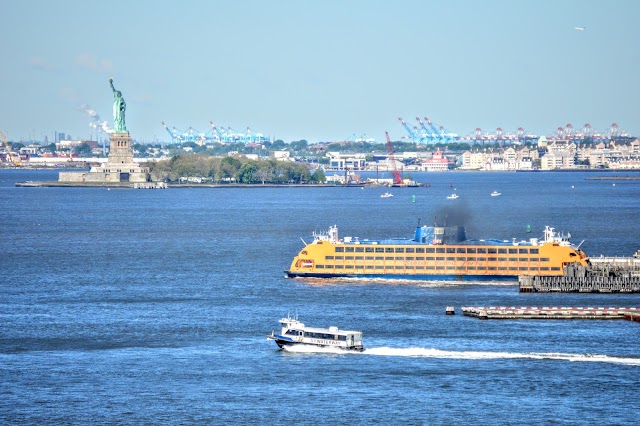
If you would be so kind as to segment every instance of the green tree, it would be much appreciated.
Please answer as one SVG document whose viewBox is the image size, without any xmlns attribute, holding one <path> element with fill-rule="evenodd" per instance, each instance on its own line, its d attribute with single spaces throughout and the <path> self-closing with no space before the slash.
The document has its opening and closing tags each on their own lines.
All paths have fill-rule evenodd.
<svg viewBox="0 0 640 426">
<path fill-rule="evenodd" d="M 324 172 L 322 168 L 317 168 L 314 172 L 310 177 L 310 181 L 316 183 L 322 183 L 326 182 L 326 177 Z"/>
<path fill-rule="evenodd" d="M 249 184 L 254 181 L 254 176 L 257 171 L 257 167 L 252 163 L 245 163 L 240 167 L 238 176 L 241 183 Z"/>
<path fill-rule="evenodd" d="M 90 157 L 92 154 L 92 149 L 87 143 L 83 143 L 81 144 L 75 148 L 75 152 L 78 156 L 83 157 Z"/>
</svg>

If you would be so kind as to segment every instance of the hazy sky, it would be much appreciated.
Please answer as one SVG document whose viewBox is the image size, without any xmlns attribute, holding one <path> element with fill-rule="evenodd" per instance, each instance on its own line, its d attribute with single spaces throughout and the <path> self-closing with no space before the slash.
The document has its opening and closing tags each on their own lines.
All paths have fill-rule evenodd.
<svg viewBox="0 0 640 426">
<path fill-rule="evenodd" d="M 397 117 L 415 125 L 415 117 L 428 117 L 450 131 L 465 135 L 476 129 L 515 131 L 519 127 L 538 134 L 548 134 L 570 122 L 578 129 L 588 122 L 602 132 L 614 122 L 633 135 L 640 134 L 640 1 L 537 0 L 431 1 L 422 0 L 366 1 L 362 0 L 282 1 L 66 1 L 2 0 L 0 129 L 8 132 L 11 139 L 52 137 L 55 130 L 83 139 L 96 135 L 80 105 L 87 105 L 111 125 L 113 97 L 107 80 L 112 75 L 127 104 L 127 128 L 136 140 L 169 140 L 161 121 L 182 130 L 192 127 L 207 133 L 210 121 L 239 130 L 251 127 L 253 131 L 288 141 L 305 139 L 311 142 L 348 139 L 353 133 L 383 140 L 386 129 L 396 141 L 406 134 Z"/>
</svg>

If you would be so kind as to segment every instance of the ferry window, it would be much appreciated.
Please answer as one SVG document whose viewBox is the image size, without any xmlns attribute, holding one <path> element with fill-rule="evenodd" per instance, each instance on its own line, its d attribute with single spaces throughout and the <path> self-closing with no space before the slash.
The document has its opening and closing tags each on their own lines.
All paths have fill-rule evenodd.
<svg viewBox="0 0 640 426">
<path fill-rule="evenodd" d="M 323 265 L 319 264 L 315 266 L 317 267 L 315 268 L 319 269 L 323 269 L 326 267 Z"/>
<path fill-rule="evenodd" d="M 325 260 L 333 260 L 334 258 L 334 256 L 325 256 Z"/>
<path fill-rule="evenodd" d="M 367 253 L 372 253 L 374 252 L 374 248 L 372 247 L 366 247 L 365 250 Z"/>
<path fill-rule="evenodd" d="M 443 257 L 436 257 L 436 261 L 443 261 L 446 259 Z"/>
<path fill-rule="evenodd" d="M 452 265 L 448 265 L 447 264 L 446 269 L 454 269 L 454 266 Z"/>
<path fill-rule="evenodd" d="M 530 250 L 530 254 L 539 254 L 539 249 L 537 248 L 531 248 Z"/>
<path fill-rule="evenodd" d="M 335 259 L 338 260 L 343 260 L 344 256 L 335 256 Z"/>
<path fill-rule="evenodd" d="M 335 252 L 344 252 L 344 247 L 335 247 Z"/>
<path fill-rule="evenodd" d="M 425 249 L 423 248 L 416 248 L 416 253 L 424 253 L 425 251 Z"/>
<path fill-rule="evenodd" d="M 509 254 L 517 254 L 517 249 L 513 248 L 509 248 L 508 251 Z"/>
<path fill-rule="evenodd" d="M 436 252 L 434 250 L 434 248 L 426 248 L 426 253 L 432 253 Z"/>
<path fill-rule="evenodd" d="M 455 248 L 453 247 L 447 247 L 446 249 L 446 253 L 455 253 Z"/>
<path fill-rule="evenodd" d="M 416 257 L 416 261 L 424 261 L 425 259 L 425 257 Z"/>
<path fill-rule="evenodd" d="M 346 267 L 345 265 L 346 269 L 352 269 L 355 267 L 352 265 L 346 265 Z"/>
<path fill-rule="evenodd" d="M 385 260 L 389 260 L 393 261 L 394 259 L 395 258 L 391 256 L 387 256 L 386 255 Z"/>
<path fill-rule="evenodd" d="M 399 265 L 395 266 L 395 269 L 404 269 L 404 266 L 397 266 Z"/>
<path fill-rule="evenodd" d="M 345 259 L 348 260 L 354 260 L 354 256 L 345 256 Z"/>
<path fill-rule="evenodd" d="M 480 270 L 486 270 L 486 266 L 478 266 L 477 269 Z"/>
<path fill-rule="evenodd" d="M 518 259 L 522 262 L 527 262 L 528 260 L 529 259 L 525 258 L 522 257 Z"/>
<path fill-rule="evenodd" d="M 420 266 L 416 266 L 416 269 L 424 269 L 426 268 L 422 265 L 418 265 Z"/>
<path fill-rule="evenodd" d="M 394 253 L 394 248 L 390 247 L 386 247 L 388 248 L 385 248 L 385 253 Z"/>
<path fill-rule="evenodd" d="M 525 248 L 520 248 L 519 251 L 520 254 L 528 254 L 529 252 L 529 250 Z"/>
<path fill-rule="evenodd" d="M 406 260 L 409 261 L 413 261 L 416 259 L 413 257 L 406 257 Z"/>
<path fill-rule="evenodd" d="M 436 270 L 443 270 L 445 269 L 444 266 L 436 266 Z"/>
<path fill-rule="evenodd" d="M 356 255 L 355 260 L 364 260 L 364 257 L 362 256 L 357 256 Z"/>
<path fill-rule="evenodd" d="M 509 270 L 512 271 L 516 271 L 517 269 L 517 267 L 509 267 Z"/>
<path fill-rule="evenodd" d="M 401 256 L 397 257 L 396 256 L 395 260 L 401 261 L 405 260 L 405 258 Z"/>
<path fill-rule="evenodd" d="M 548 271 L 549 269 L 549 267 L 540 267 L 540 270 L 543 271 Z"/>
<path fill-rule="evenodd" d="M 356 247 L 355 250 L 356 252 L 360 253 L 364 252 L 364 247 Z"/>
<path fill-rule="evenodd" d="M 436 253 L 445 253 L 445 248 L 441 247 L 437 248 L 436 249 Z"/>
<path fill-rule="evenodd" d="M 415 251 L 415 249 L 413 248 L 406 248 L 406 253 L 414 253 Z"/>
<path fill-rule="evenodd" d="M 384 269 L 384 267 L 380 265 L 376 265 L 375 268 L 376 269 Z"/>
<path fill-rule="evenodd" d="M 483 254 L 487 252 L 485 248 L 478 248 L 477 251 L 477 253 L 483 253 Z"/>
<path fill-rule="evenodd" d="M 464 261 L 467 259 L 464 257 L 457 257 L 456 260 L 459 261 Z"/>
<path fill-rule="evenodd" d="M 497 259 L 499 260 L 497 261 L 503 262 L 507 261 L 507 258 L 503 257 L 501 257 Z"/>
<path fill-rule="evenodd" d="M 488 267 L 488 270 L 493 271 L 497 270 L 496 269 L 496 267 L 490 267 L 492 266 Z"/>
<path fill-rule="evenodd" d="M 434 266 L 426 266 L 426 269 L 429 270 L 433 270 L 434 268 Z"/>
<path fill-rule="evenodd" d="M 448 262 L 453 261 L 455 261 L 455 258 L 453 257 L 447 257 L 444 259 Z"/>
<path fill-rule="evenodd" d="M 560 269 L 560 267 L 551 267 L 551 270 L 554 271 L 559 271 Z"/>
<path fill-rule="evenodd" d="M 478 256 L 477 261 L 482 262 L 484 262 L 488 259 L 485 257 L 479 257 Z"/>
<path fill-rule="evenodd" d="M 464 247 L 460 247 L 456 249 L 457 253 L 466 253 L 466 249 Z"/>
<path fill-rule="evenodd" d="M 570 257 L 575 257 L 578 255 L 575 253 L 570 253 Z"/>
<path fill-rule="evenodd" d="M 476 249 L 474 248 L 468 248 L 467 251 L 467 253 L 475 254 L 476 253 Z"/>
<path fill-rule="evenodd" d="M 549 258 L 540 258 L 540 261 L 543 262 L 549 262 Z"/>
<path fill-rule="evenodd" d="M 434 257 L 427 256 L 426 259 L 428 261 L 433 261 L 434 259 Z"/>
<path fill-rule="evenodd" d="M 507 268 L 505 267 L 498 267 L 498 270 L 505 271 L 503 270 L 507 270 Z"/>
<path fill-rule="evenodd" d="M 372 265 L 368 265 L 367 264 L 366 269 L 374 269 L 374 266 Z"/>
<path fill-rule="evenodd" d="M 519 267 L 520 272 L 521 271 L 525 271 L 529 269 L 526 267 Z"/>
<path fill-rule="evenodd" d="M 495 248 L 488 248 L 488 251 L 486 251 L 490 254 L 495 254 L 497 252 Z"/>
<path fill-rule="evenodd" d="M 375 260 L 381 261 L 384 260 L 384 257 L 382 256 L 377 256 L 376 255 Z"/>
<path fill-rule="evenodd" d="M 476 260 L 475 257 L 466 257 L 467 262 L 468 261 L 471 261 L 472 262 Z"/>
<path fill-rule="evenodd" d="M 510 257 L 509 260 L 511 262 L 517 262 L 518 259 L 513 257 Z"/>
<path fill-rule="evenodd" d="M 493 257 L 489 257 L 488 260 L 489 262 L 493 262 L 492 261 L 494 262 L 497 261 L 497 258 Z"/>
<path fill-rule="evenodd" d="M 346 247 L 346 252 L 354 252 L 354 247 Z"/>
<path fill-rule="evenodd" d="M 368 260 L 374 260 L 374 256 L 366 256 L 365 259 Z"/>
<path fill-rule="evenodd" d="M 539 260 L 539 258 L 531 258 L 530 261 L 533 262 L 538 262 Z"/>
<path fill-rule="evenodd" d="M 395 253 L 404 253 L 404 250 L 406 249 L 402 248 L 396 248 L 395 251 Z"/>
<path fill-rule="evenodd" d="M 503 248 L 499 248 L 498 251 L 499 254 L 505 254 L 507 253 L 507 249 Z"/>
</svg>

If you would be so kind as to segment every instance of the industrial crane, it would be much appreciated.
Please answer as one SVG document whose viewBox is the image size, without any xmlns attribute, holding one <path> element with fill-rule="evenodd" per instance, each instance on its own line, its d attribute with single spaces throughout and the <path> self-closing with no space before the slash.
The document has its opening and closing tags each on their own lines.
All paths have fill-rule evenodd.
<svg viewBox="0 0 640 426">
<path fill-rule="evenodd" d="M 7 154 L 7 159 L 8 157 L 10 163 L 17 167 L 22 167 L 23 165 L 21 161 L 19 156 L 15 158 L 11 152 L 11 147 L 5 135 L 1 130 L 0 132 L 0 137 L 2 138 Z"/>
<path fill-rule="evenodd" d="M 398 119 L 409 134 L 412 139 L 414 142 L 418 142 L 419 138 L 415 131 L 400 117 Z"/>
<path fill-rule="evenodd" d="M 389 152 L 389 157 L 392 164 L 394 179 L 394 185 L 400 185 L 403 183 L 399 173 L 396 167 L 396 164 L 393 152 L 393 149 L 388 132 L 385 132 L 386 136 L 387 143 L 387 147 Z"/>
</svg>

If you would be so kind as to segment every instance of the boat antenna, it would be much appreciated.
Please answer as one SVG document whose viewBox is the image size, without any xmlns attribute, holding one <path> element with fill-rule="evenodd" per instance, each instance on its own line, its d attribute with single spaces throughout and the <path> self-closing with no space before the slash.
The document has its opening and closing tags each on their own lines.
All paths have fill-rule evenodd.
<svg viewBox="0 0 640 426">
<path fill-rule="evenodd" d="M 420 227 L 421 218 L 418 218 L 418 222 L 417 227 Z"/>
<path fill-rule="evenodd" d="M 577 245 L 576 249 L 579 249 L 581 245 L 586 241 L 584 240 L 582 240 L 578 246 Z"/>
<path fill-rule="evenodd" d="M 308 245 L 301 236 L 300 238 L 305 246 L 306 247 Z"/>
</svg>

